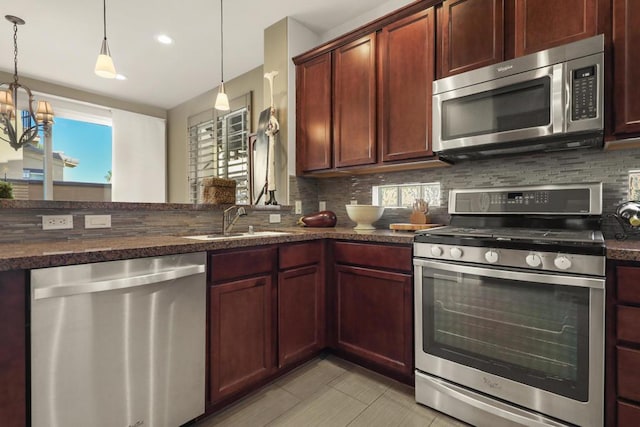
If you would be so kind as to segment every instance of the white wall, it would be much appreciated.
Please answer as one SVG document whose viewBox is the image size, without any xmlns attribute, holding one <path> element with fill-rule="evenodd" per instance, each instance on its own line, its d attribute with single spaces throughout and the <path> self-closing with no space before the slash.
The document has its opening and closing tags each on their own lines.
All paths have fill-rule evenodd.
<svg viewBox="0 0 640 427">
<path fill-rule="evenodd" d="M 166 183 L 166 120 L 126 111 L 113 109 L 112 113 L 113 125 L 113 152 L 112 202 L 166 202 L 167 198 Z"/>
<path fill-rule="evenodd" d="M 410 3 L 414 3 L 414 0 L 391 0 L 375 8 L 371 9 L 365 13 L 338 26 L 320 35 L 320 43 L 324 43 L 335 38 L 342 36 L 342 35 L 368 23 L 382 16 L 392 12 Z"/>
</svg>

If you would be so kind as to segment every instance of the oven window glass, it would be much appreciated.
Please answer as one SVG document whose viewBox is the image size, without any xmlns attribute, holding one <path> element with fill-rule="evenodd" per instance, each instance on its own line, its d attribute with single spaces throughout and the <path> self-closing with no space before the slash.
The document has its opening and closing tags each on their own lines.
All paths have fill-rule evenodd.
<svg viewBox="0 0 640 427">
<path fill-rule="evenodd" d="M 537 79 L 500 88 L 476 94 L 444 101 L 442 105 L 442 136 L 444 140 L 448 140 L 466 137 L 549 125 L 551 115 L 550 102 L 551 96 L 550 92 L 551 82 L 549 77 L 542 77 Z"/>
<path fill-rule="evenodd" d="M 587 401 L 588 391 L 589 288 L 523 282 L 436 270 L 423 272 L 423 344 L 425 352 L 449 360 L 581 401 Z"/>
</svg>

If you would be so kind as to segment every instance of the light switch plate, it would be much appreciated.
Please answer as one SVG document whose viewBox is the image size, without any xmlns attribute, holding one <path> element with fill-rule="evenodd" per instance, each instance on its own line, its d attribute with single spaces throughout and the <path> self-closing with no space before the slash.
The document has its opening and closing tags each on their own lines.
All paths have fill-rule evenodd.
<svg viewBox="0 0 640 427">
<path fill-rule="evenodd" d="M 326 210 L 326 201 L 319 201 L 319 210 L 322 211 Z"/>
<path fill-rule="evenodd" d="M 295 214 L 301 214 L 302 212 L 302 205 L 300 200 L 296 200 L 295 203 Z"/>
<path fill-rule="evenodd" d="M 42 215 L 42 229 L 45 230 L 71 229 L 73 229 L 73 215 Z"/>
<path fill-rule="evenodd" d="M 85 225 L 85 229 L 107 228 L 111 228 L 111 215 L 84 215 Z"/>
</svg>

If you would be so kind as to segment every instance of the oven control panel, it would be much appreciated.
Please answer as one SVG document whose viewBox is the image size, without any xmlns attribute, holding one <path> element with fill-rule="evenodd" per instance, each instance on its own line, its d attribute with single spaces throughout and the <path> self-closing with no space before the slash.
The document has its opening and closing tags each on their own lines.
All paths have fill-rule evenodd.
<svg viewBox="0 0 640 427">
<path fill-rule="evenodd" d="M 416 242 L 414 246 L 414 258 L 434 259 L 452 261 L 459 263 L 481 264 L 534 270 L 564 272 L 597 276 L 605 276 L 605 257 L 597 255 L 567 254 L 561 253 L 484 247 L 451 245 L 447 244 Z"/>
<path fill-rule="evenodd" d="M 568 187 L 562 186 L 529 187 L 506 189 L 494 188 L 471 190 L 451 190 L 449 194 L 449 214 L 521 214 L 598 215 L 602 214 L 602 184 L 584 184 L 586 185 Z"/>
</svg>

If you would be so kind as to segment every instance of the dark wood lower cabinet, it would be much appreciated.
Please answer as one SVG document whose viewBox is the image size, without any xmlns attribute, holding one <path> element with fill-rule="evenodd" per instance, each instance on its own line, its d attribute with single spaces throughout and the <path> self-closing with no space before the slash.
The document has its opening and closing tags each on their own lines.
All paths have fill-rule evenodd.
<svg viewBox="0 0 640 427">
<path fill-rule="evenodd" d="M 368 366 L 408 382 L 413 379 L 413 289 L 411 272 L 387 271 L 364 266 L 338 264 L 334 267 L 333 288 L 334 323 L 333 344 L 342 355 L 350 356 Z M 370 255 L 371 251 L 378 251 L 382 256 L 394 253 L 398 256 L 408 256 L 407 263 L 410 264 L 411 249 L 377 245 L 362 245 L 346 243 L 339 243 L 335 251 L 337 258 L 348 259 L 358 264 L 356 256 L 345 256 L 340 254 L 356 254 L 358 246 L 362 246 L 362 255 Z M 366 257 L 361 260 L 362 265 L 368 263 Z M 390 258 L 386 257 L 385 262 L 390 263 Z"/>
<path fill-rule="evenodd" d="M 25 280 L 25 271 L 21 270 L 0 272 L 0 425 L 15 427 L 26 426 L 27 422 L 27 392 L 26 365 L 27 361 L 26 346 L 27 342 L 26 327 L 26 300 L 27 294 Z"/>
<path fill-rule="evenodd" d="M 279 355 L 278 362 L 279 367 L 286 366 L 294 362 L 302 360 L 321 350 L 325 345 L 324 333 L 325 313 L 323 275 L 319 265 L 312 265 L 288 270 L 280 273 L 278 291 L 278 351 Z"/>
<path fill-rule="evenodd" d="M 210 306 L 210 368 L 209 399 L 211 403 L 215 403 L 230 395 L 240 392 L 268 376 L 273 371 L 272 348 L 272 307 L 271 303 L 272 283 L 271 274 L 211 286 L 209 290 Z"/>
</svg>

